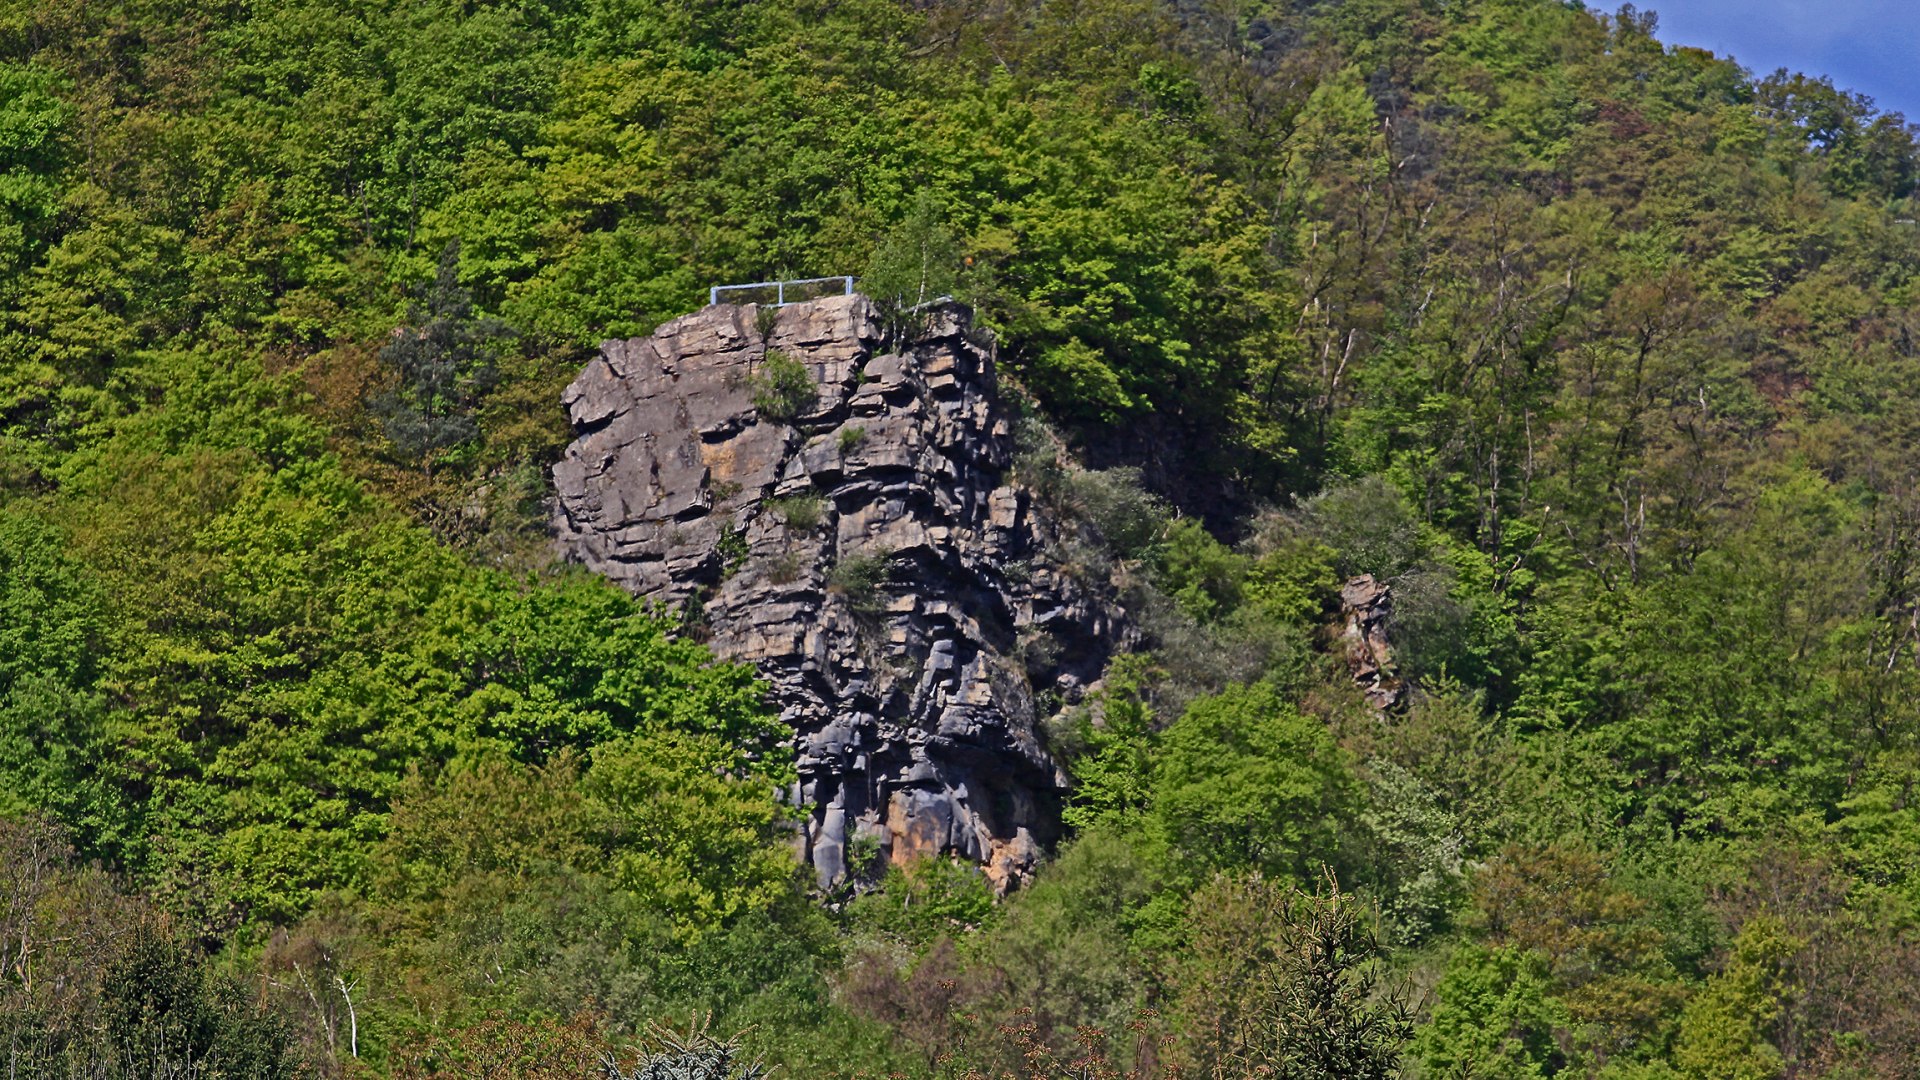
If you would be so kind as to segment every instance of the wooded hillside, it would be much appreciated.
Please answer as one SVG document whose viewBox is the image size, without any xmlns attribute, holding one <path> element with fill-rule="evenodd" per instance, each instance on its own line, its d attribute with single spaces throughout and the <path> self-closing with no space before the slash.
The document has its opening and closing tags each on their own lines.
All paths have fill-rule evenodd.
<svg viewBox="0 0 1920 1080">
<path fill-rule="evenodd" d="M 1658 37 L 1654 15 L 1547 0 L 283 0 L 12 0 L 0 5 L 0 1031 L 19 1076 L 586 1076 L 698 1015 L 790 1076 L 1839 1077 L 1914 1075 L 1920 1049 L 1920 214 L 1917 130 L 1817 76 L 1757 73 Z M 975 867 L 937 860 L 883 868 L 823 896 L 789 853 L 791 749 L 750 668 L 714 662 L 685 613 L 651 608 L 552 556 L 548 472 L 570 435 L 559 395 L 603 338 L 637 336 L 705 304 L 711 284 L 852 273 L 883 303 L 949 292 L 973 307 L 1024 410 L 1015 475 L 1082 528 L 1060 559 L 1123 594 L 1147 636 L 1047 740 L 1074 781 L 1062 845 L 1028 888 L 997 901 Z M 1363 573 L 1392 588 L 1393 707 L 1368 702 L 1334 639 L 1342 583 Z"/>
</svg>

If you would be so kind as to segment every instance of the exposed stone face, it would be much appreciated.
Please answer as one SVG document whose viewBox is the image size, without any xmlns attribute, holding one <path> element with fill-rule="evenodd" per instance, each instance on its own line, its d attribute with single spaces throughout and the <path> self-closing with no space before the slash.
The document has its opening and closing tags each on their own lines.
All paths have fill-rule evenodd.
<svg viewBox="0 0 1920 1080">
<path fill-rule="evenodd" d="M 1393 609 L 1391 587 L 1369 575 L 1361 575 L 1346 582 L 1341 591 L 1341 643 L 1352 677 L 1374 709 L 1386 711 L 1398 704 L 1404 692 L 1404 683 L 1398 674 L 1387 634 Z"/>
<path fill-rule="evenodd" d="M 848 875 L 850 853 L 864 846 L 896 862 L 945 851 L 976 860 L 1002 889 L 1025 877 L 1057 830 L 1057 803 L 1066 781 L 1037 738 L 1037 698 L 1070 702 L 1096 679 L 1127 630 L 1110 597 L 1065 575 L 1045 554 L 1052 528 L 1028 493 L 1006 479 L 1013 452 L 1009 417 L 998 399 L 991 355 L 974 337 L 963 307 L 938 308 L 911 342 L 891 343 L 871 302 L 857 294 L 788 306 L 766 316 L 754 306 L 718 305 L 667 323 L 650 337 L 608 342 L 563 396 L 578 435 L 555 470 L 559 542 L 568 554 L 646 599 L 702 605 L 716 654 L 757 665 L 796 736 L 800 798 L 812 810 L 800 840 L 823 888 Z M 818 399 L 789 425 L 760 418 L 753 395 L 770 349 L 802 362 L 819 382 Z"/>
</svg>

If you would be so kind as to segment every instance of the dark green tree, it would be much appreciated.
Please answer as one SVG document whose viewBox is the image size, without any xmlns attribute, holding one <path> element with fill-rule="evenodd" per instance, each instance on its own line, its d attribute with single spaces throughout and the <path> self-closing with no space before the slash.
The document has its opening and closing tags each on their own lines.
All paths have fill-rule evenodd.
<svg viewBox="0 0 1920 1080">
<path fill-rule="evenodd" d="M 472 441 L 480 434 L 474 413 L 481 398 L 497 379 L 499 359 L 514 335 L 499 319 L 476 315 L 470 292 L 459 282 L 459 243 L 452 242 L 443 250 L 433 281 L 419 290 L 406 324 L 396 329 L 379 355 L 398 377 L 399 386 L 376 397 L 371 404 L 389 440 L 407 459 L 431 461 L 432 455 Z"/>
</svg>

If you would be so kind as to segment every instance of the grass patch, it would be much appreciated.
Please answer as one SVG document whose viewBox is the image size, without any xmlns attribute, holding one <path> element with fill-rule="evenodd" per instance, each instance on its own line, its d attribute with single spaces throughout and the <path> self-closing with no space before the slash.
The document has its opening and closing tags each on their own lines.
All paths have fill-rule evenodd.
<svg viewBox="0 0 1920 1080">
<path fill-rule="evenodd" d="M 767 508 L 782 520 L 789 531 L 797 533 L 808 533 L 817 528 L 825 517 L 825 500 L 818 495 L 809 494 L 768 500 Z"/>
</svg>

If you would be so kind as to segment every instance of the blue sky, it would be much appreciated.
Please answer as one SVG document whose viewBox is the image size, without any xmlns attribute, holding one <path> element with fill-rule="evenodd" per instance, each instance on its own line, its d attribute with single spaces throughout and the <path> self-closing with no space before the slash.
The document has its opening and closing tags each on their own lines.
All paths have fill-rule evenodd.
<svg viewBox="0 0 1920 1080">
<path fill-rule="evenodd" d="M 1659 37 L 1668 44 L 1699 46 L 1734 58 L 1760 76 L 1782 66 L 1816 75 L 1829 75 L 1838 86 L 1871 96 L 1881 109 L 1904 112 L 1911 121 L 1920 122 L 1920 0 L 1639 0 L 1638 7 L 1659 13 Z M 1586 0 L 1590 8 L 1609 12 L 1619 5 L 1615 0 Z"/>
</svg>

